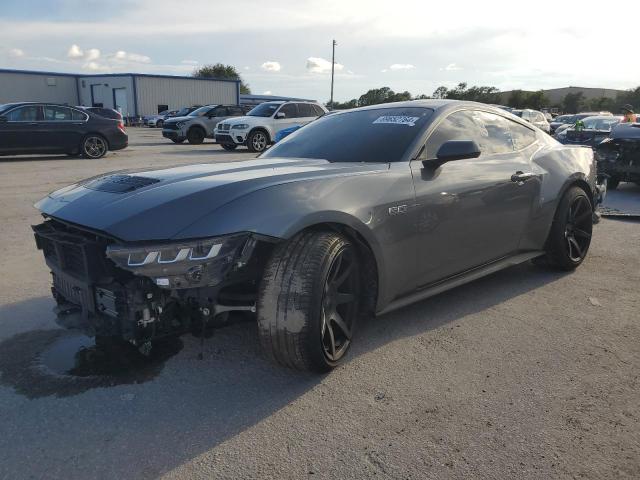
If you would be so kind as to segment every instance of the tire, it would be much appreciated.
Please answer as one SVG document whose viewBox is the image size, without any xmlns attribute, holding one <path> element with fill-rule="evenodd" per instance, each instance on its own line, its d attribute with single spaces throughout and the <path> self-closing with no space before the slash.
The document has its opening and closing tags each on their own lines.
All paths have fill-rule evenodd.
<svg viewBox="0 0 640 480">
<path fill-rule="evenodd" d="M 250 152 L 259 153 L 263 152 L 267 147 L 269 143 L 268 135 L 265 131 L 261 130 L 255 130 L 249 134 L 246 142 Z"/>
<path fill-rule="evenodd" d="M 173 143 L 179 144 L 183 143 L 185 139 L 172 139 Z"/>
<path fill-rule="evenodd" d="M 615 190 L 619 186 L 620 180 L 621 179 L 612 176 L 607 179 L 607 190 Z"/>
<path fill-rule="evenodd" d="M 164 124 L 163 120 L 158 120 L 156 123 L 156 127 L 159 128 L 163 128 L 163 122 Z"/>
<path fill-rule="evenodd" d="M 294 369 L 321 372 L 329 371 L 342 363 L 349 349 L 361 310 L 362 301 L 358 291 L 362 284 L 361 259 L 355 244 L 338 233 L 326 231 L 307 231 L 276 247 L 265 268 L 258 295 L 257 311 L 259 338 L 265 352 L 275 362 Z"/>
<path fill-rule="evenodd" d="M 582 263 L 587 254 L 591 240 L 593 221 L 593 210 L 591 202 L 585 191 L 579 187 L 575 186 L 569 189 L 562 198 L 558 206 L 545 247 L 546 254 L 540 263 L 552 268 L 567 271 L 574 270 Z"/>
<path fill-rule="evenodd" d="M 187 133 L 187 141 L 191 144 L 203 144 L 205 137 L 205 133 L 203 129 L 199 127 L 192 127 Z"/>
<path fill-rule="evenodd" d="M 237 147 L 237 145 L 235 144 L 221 144 L 222 148 L 228 151 L 232 151 L 236 149 Z"/>
<path fill-rule="evenodd" d="M 94 159 L 98 159 L 102 157 L 107 153 L 108 149 L 108 145 L 106 139 L 100 135 L 96 134 L 90 134 L 85 136 L 82 142 L 81 147 L 81 153 L 83 157 L 88 158 Z"/>
</svg>

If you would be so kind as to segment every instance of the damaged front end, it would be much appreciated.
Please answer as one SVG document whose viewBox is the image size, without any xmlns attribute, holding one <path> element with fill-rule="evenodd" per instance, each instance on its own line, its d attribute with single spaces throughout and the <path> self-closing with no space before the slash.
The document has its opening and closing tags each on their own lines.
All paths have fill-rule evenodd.
<svg viewBox="0 0 640 480">
<path fill-rule="evenodd" d="M 609 188 L 615 188 L 622 181 L 640 183 L 640 124 L 620 124 L 613 128 L 611 135 L 596 146 L 596 156 L 598 168 L 598 174 L 608 177 L 608 184 Z"/>
<path fill-rule="evenodd" d="M 242 233 L 205 239 L 156 243 L 124 243 L 96 232 L 84 230 L 52 218 L 33 227 L 37 246 L 42 251 L 53 276 L 52 292 L 57 304 L 56 311 L 59 323 L 62 327 L 79 329 L 92 336 L 103 337 L 118 337 L 142 348 L 157 339 L 190 331 L 200 331 L 217 316 L 232 310 L 254 311 L 259 279 L 265 262 L 278 239 L 247 233 Z"/>
</svg>

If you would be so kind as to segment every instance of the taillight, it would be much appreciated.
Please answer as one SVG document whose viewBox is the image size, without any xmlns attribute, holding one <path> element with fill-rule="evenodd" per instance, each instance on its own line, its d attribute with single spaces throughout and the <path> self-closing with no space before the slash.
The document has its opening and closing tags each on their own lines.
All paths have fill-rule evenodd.
<svg viewBox="0 0 640 480">
<path fill-rule="evenodd" d="M 126 134 L 125 127 L 123 121 L 119 121 L 118 123 L 118 127 L 122 132 Z"/>
</svg>

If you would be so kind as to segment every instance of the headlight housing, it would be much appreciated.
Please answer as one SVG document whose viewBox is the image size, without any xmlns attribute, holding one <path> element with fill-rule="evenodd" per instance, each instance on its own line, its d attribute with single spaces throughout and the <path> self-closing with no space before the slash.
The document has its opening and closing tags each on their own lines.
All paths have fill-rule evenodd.
<svg viewBox="0 0 640 480">
<path fill-rule="evenodd" d="M 181 242 L 143 245 L 111 245 L 107 247 L 106 254 L 118 267 L 138 275 L 148 277 L 161 288 L 174 289 L 192 288 L 215 285 L 221 282 L 248 239 L 250 234 L 239 234 L 227 236 Z"/>
<path fill-rule="evenodd" d="M 232 129 L 244 130 L 250 127 L 249 126 L 248 124 L 237 124 L 231 126 L 231 130 Z"/>
</svg>

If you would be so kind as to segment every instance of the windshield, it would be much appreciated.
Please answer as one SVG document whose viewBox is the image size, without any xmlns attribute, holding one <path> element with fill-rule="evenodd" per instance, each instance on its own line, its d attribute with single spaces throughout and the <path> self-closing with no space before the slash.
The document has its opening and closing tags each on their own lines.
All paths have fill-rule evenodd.
<svg viewBox="0 0 640 480">
<path fill-rule="evenodd" d="M 563 115 L 556 117 L 557 118 L 553 121 L 564 124 L 573 123 L 573 121 L 574 115 Z"/>
<path fill-rule="evenodd" d="M 273 115 L 273 114 L 282 103 L 278 103 L 266 102 L 257 106 L 247 113 L 247 116 L 265 117 L 269 117 Z"/>
<path fill-rule="evenodd" d="M 186 107 L 177 111 L 175 116 L 179 117 L 180 116 L 187 116 L 190 110 L 188 107 Z"/>
<path fill-rule="evenodd" d="M 511 113 L 519 117 L 522 117 L 523 113 L 523 111 L 521 110 L 512 110 L 512 112 Z"/>
<path fill-rule="evenodd" d="M 603 130 L 610 131 L 615 124 L 619 123 L 620 119 L 616 117 L 588 117 L 583 120 L 585 129 Z"/>
<path fill-rule="evenodd" d="M 188 116 L 198 117 L 203 116 L 210 112 L 212 108 L 216 107 L 214 106 L 204 106 L 199 108 L 188 114 Z"/>
<path fill-rule="evenodd" d="M 301 158 L 323 159 L 333 162 L 396 162 L 401 160 L 412 143 L 421 132 L 433 113 L 432 109 L 420 107 L 398 107 L 356 111 L 324 116 L 287 137 L 267 151 L 262 157 Z"/>
</svg>

